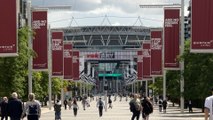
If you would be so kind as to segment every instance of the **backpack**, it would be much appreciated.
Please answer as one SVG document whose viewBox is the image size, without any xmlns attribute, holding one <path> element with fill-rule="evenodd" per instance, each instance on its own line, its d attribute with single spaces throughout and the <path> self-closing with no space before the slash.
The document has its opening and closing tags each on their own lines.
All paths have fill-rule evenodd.
<svg viewBox="0 0 213 120">
<path fill-rule="evenodd" d="M 60 112 L 61 110 L 61 105 L 57 104 L 54 105 L 54 109 L 56 112 Z"/>
<path fill-rule="evenodd" d="M 143 110 L 146 114 L 150 114 L 153 113 L 153 105 L 148 101 L 143 101 L 142 106 L 143 104 Z"/>
<path fill-rule="evenodd" d="M 158 105 L 159 103 L 159 107 L 162 107 L 162 100 L 159 100 Z"/>
<path fill-rule="evenodd" d="M 38 107 L 35 103 L 34 105 L 29 105 L 28 111 L 29 109 L 28 113 L 29 111 L 29 115 L 38 115 Z"/>
<path fill-rule="evenodd" d="M 103 107 L 103 102 L 101 100 L 99 103 L 99 107 Z"/>
<path fill-rule="evenodd" d="M 132 112 L 136 111 L 136 110 L 135 106 L 133 102 L 131 102 L 129 103 L 130 107 L 130 111 Z"/>
<path fill-rule="evenodd" d="M 109 99 L 109 103 L 112 103 L 112 101 L 113 100 Z"/>
<path fill-rule="evenodd" d="M 159 103 L 157 104 L 162 105 L 162 100 L 159 100 Z"/>
</svg>

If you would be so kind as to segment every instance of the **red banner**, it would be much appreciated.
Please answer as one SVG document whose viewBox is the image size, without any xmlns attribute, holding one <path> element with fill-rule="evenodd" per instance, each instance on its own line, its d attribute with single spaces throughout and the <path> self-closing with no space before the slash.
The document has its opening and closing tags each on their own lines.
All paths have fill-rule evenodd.
<svg viewBox="0 0 213 120">
<path fill-rule="evenodd" d="M 142 80 L 143 76 L 143 71 L 142 73 L 143 65 L 143 60 L 142 49 L 139 51 L 137 51 L 137 72 L 138 80 Z"/>
<path fill-rule="evenodd" d="M 179 60 L 178 62 L 177 58 L 179 54 L 179 46 L 180 40 L 179 42 L 180 36 L 180 12 L 179 8 L 165 8 L 164 11 L 164 68 L 169 69 L 175 69 L 179 68 Z"/>
<path fill-rule="evenodd" d="M 71 43 L 67 42 L 64 42 L 64 79 L 71 80 L 73 77 L 73 73 L 72 75 L 73 72 L 72 70 L 73 68 L 72 62 L 73 64 L 72 59 L 72 43 L 70 42 Z"/>
<path fill-rule="evenodd" d="M 151 75 L 154 76 L 162 76 L 162 30 L 151 30 Z"/>
<path fill-rule="evenodd" d="M 80 72 L 79 67 L 80 67 L 79 60 L 79 51 L 73 51 L 73 80 L 79 80 L 80 79 L 79 76 Z"/>
<path fill-rule="evenodd" d="M 36 57 L 34 58 L 33 59 L 33 69 L 36 70 L 47 70 L 48 68 L 48 41 L 47 20 L 47 10 L 42 10 L 38 9 L 40 10 L 34 10 L 32 13 L 32 28 L 35 33 L 33 41 L 33 49 L 36 53 Z"/>
<path fill-rule="evenodd" d="M 16 56 L 18 55 L 17 44 L 17 31 L 18 27 L 17 20 L 17 7 L 18 3 L 17 0 L 5 0 L 0 2 L 3 2 L 0 5 L 0 15 L 2 16 L 0 20 L 1 25 L 0 26 L 0 56 Z"/>
<path fill-rule="evenodd" d="M 213 1 L 211 0 L 191 0 L 192 6 L 191 19 L 192 23 L 191 36 L 191 52 L 202 53 L 213 53 Z"/>
<path fill-rule="evenodd" d="M 63 49 L 64 51 L 63 46 L 63 32 L 61 31 L 53 31 L 52 34 L 52 76 L 56 77 L 60 77 L 63 76 Z"/>
<path fill-rule="evenodd" d="M 143 79 L 150 79 L 151 77 L 151 45 L 150 41 L 146 41 L 148 42 L 144 42 L 143 45 L 143 50 L 142 48 L 143 56 L 143 71 L 142 69 L 143 75 Z"/>
</svg>

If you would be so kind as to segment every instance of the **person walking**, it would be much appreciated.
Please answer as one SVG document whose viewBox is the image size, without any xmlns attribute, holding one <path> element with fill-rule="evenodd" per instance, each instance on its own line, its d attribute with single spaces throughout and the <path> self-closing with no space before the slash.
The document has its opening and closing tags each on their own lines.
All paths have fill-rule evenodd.
<svg viewBox="0 0 213 120">
<path fill-rule="evenodd" d="M 61 104 L 60 100 L 57 100 L 54 106 L 55 116 L 55 120 L 61 120 Z"/>
<path fill-rule="evenodd" d="M 162 107 L 163 105 L 163 112 L 166 113 L 167 104 L 167 100 L 163 100 Z"/>
<path fill-rule="evenodd" d="M 190 100 L 188 101 L 189 113 L 192 113 L 193 112 L 192 107 L 192 101 Z"/>
<path fill-rule="evenodd" d="M 140 97 L 136 94 L 135 94 L 133 99 L 129 102 L 130 107 L 130 111 L 133 113 L 131 119 L 132 120 L 134 120 L 136 116 L 136 119 L 137 120 L 139 120 L 139 118 L 141 110 L 141 104 L 139 98 Z"/>
<path fill-rule="evenodd" d="M 74 98 L 73 103 L 71 105 L 73 109 L 74 116 L 76 117 L 77 116 L 77 112 L 79 108 L 78 104 L 77 103 L 77 99 Z"/>
<path fill-rule="evenodd" d="M 103 113 L 103 108 L 105 107 L 104 103 L 101 99 L 100 97 L 99 99 L 96 106 L 97 106 L 97 107 L 99 111 L 99 116 L 102 117 Z"/>
<path fill-rule="evenodd" d="M 153 107 L 152 103 L 151 103 L 149 98 L 146 97 L 145 96 L 141 102 L 142 108 L 142 116 L 143 120 L 149 120 L 149 116 L 153 111 Z"/>
<path fill-rule="evenodd" d="M 158 103 L 159 107 L 159 112 L 162 112 L 162 104 L 163 102 L 161 98 L 160 98 Z"/>
<path fill-rule="evenodd" d="M 213 120 L 213 88 L 211 89 L 212 95 L 206 98 L 205 101 L 204 105 L 205 109 L 204 110 L 205 116 L 205 120 Z"/>
<path fill-rule="evenodd" d="M 83 110 L 87 110 L 85 109 L 86 107 L 86 101 L 87 103 L 86 99 L 87 99 L 85 95 L 82 100 L 82 102 Z"/>
<path fill-rule="evenodd" d="M 7 97 L 3 97 L 3 101 L 0 103 L 1 115 L 1 120 L 4 120 L 5 117 L 5 120 L 8 120 L 8 101 Z"/>
<path fill-rule="evenodd" d="M 66 111 L 67 107 L 68 102 L 66 98 L 63 103 L 64 103 L 64 107 Z"/>
<path fill-rule="evenodd" d="M 12 93 L 12 97 L 13 98 L 9 99 L 8 106 L 8 115 L 10 118 L 10 120 L 20 120 L 22 116 L 23 110 L 22 102 L 19 100 L 18 99 L 18 94 L 15 92 Z"/>
<path fill-rule="evenodd" d="M 41 106 L 38 100 L 35 99 L 35 95 L 34 93 L 30 93 L 28 96 L 28 99 L 30 100 L 27 101 L 25 106 L 24 109 L 23 115 L 26 114 L 27 118 L 27 120 L 39 120 L 39 119 L 41 115 Z"/>
<path fill-rule="evenodd" d="M 112 109 L 112 102 L 111 97 L 110 95 L 108 101 L 109 107 L 107 107 Z"/>
<path fill-rule="evenodd" d="M 69 111 L 71 108 L 72 100 L 73 99 L 69 98 L 68 103 Z"/>
</svg>

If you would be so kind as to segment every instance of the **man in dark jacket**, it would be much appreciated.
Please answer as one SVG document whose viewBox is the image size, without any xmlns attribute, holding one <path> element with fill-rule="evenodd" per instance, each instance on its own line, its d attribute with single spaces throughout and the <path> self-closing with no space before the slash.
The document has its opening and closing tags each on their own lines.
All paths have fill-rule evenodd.
<svg viewBox="0 0 213 120">
<path fill-rule="evenodd" d="M 9 100 L 8 105 L 8 112 L 10 119 L 11 120 L 20 120 L 22 115 L 23 110 L 22 103 L 19 99 L 18 101 L 18 96 L 16 92 L 13 92 L 12 94 L 12 98 Z"/>
<path fill-rule="evenodd" d="M 130 107 L 130 111 L 133 113 L 131 119 L 132 120 L 134 120 L 136 117 L 136 120 L 139 120 L 141 109 L 141 105 L 139 97 L 139 95 L 135 94 L 133 99 L 129 102 Z"/>
<path fill-rule="evenodd" d="M 7 97 L 3 97 L 3 101 L 0 103 L 1 109 L 1 120 L 4 120 L 5 117 L 5 120 L 8 120 L 8 101 Z"/>
<path fill-rule="evenodd" d="M 142 109 L 143 107 L 142 112 L 142 116 L 143 120 L 149 120 L 149 113 L 150 115 L 153 111 L 153 106 L 150 101 L 149 98 L 145 97 L 144 98 L 141 103 L 142 105 Z"/>
<path fill-rule="evenodd" d="M 105 108 L 105 107 L 104 103 L 101 99 L 100 97 L 96 105 L 99 110 L 99 116 L 102 117 L 103 113 L 103 108 Z"/>
</svg>

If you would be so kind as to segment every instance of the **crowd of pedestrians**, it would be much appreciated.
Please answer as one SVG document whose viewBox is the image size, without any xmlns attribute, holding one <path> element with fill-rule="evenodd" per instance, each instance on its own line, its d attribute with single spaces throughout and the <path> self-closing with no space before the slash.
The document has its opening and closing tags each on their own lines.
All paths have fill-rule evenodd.
<svg viewBox="0 0 213 120">
<path fill-rule="evenodd" d="M 24 118 L 25 116 L 27 119 L 28 120 L 39 120 L 41 113 L 41 106 L 39 102 L 35 99 L 35 95 L 34 93 L 30 93 L 28 96 L 28 102 L 27 100 L 26 104 L 22 104 L 22 102 L 19 98 L 18 100 L 18 94 L 15 92 L 14 92 L 10 95 L 12 96 L 8 99 L 5 95 L 5 97 L 3 97 L 3 101 L 0 103 L 1 113 L 1 120 L 8 120 L 9 117 L 10 119 L 11 120 L 20 120 Z"/>
<path fill-rule="evenodd" d="M 130 112 L 131 110 L 132 114 L 131 120 L 135 120 L 136 117 L 136 120 L 139 120 L 140 116 L 141 113 L 143 115 L 141 115 L 143 120 L 147 120 L 149 119 L 149 115 L 153 112 L 153 106 L 149 98 L 148 97 L 144 97 L 137 94 L 135 94 L 134 93 L 133 98 L 129 103 L 130 107 Z"/>
<path fill-rule="evenodd" d="M 0 103 L 1 112 L 1 120 L 8 120 L 9 117 L 10 119 L 11 120 L 20 120 L 24 118 L 28 120 L 39 120 L 39 119 L 41 115 L 41 106 L 40 101 L 36 100 L 35 95 L 34 93 L 30 93 L 28 96 L 28 101 L 24 103 L 18 98 L 18 94 L 14 91 L 9 98 L 5 96 Z M 145 96 L 141 96 L 137 94 L 133 94 L 130 98 L 131 99 L 129 103 L 130 109 L 132 113 L 131 120 L 139 120 L 141 115 L 142 120 L 149 120 L 149 116 L 153 113 L 153 104 L 156 103 L 155 104 L 159 106 L 159 111 L 160 113 L 164 113 L 168 112 L 166 110 L 168 105 L 167 100 L 163 100 L 161 96 L 159 99 L 154 98 L 150 98 Z M 87 99 L 86 95 L 85 97 L 82 97 L 81 102 L 78 102 L 78 98 L 74 97 L 67 100 L 66 98 L 62 103 L 62 101 L 58 99 L 54 105 L 55 116 L 55 120 L 61 120 L 61 113 L 62 107 L 63 105 L 66 111 L 68 107 L 70 109 L 68 110 L 73 110 L 73 115 L 75 118 L 78 114 L 79 107 L 78 103 L 82 103 L 82 110 L 86 110 L 86 107 L 90 107 L 90 103 L 91 101 Z M 98 96 L 96 100 L 96 105 L 99 117 L 103 116 L 104 109 L 107 109 L 107 107 L 112 109 L 112 97 L 110 94 L 107 99 L 103 100 L 101 96 Z M 212 110 L 212 105 L 211 101 L 213 101 L 213 97 L 211 96 L 206 98 L 205 103 L 205 120 L 212 117 L 210 114 Z M 189 112 L 192 112 L 192 101 L 188 99 L 187 103 L 188 101 Z M 108 105 L 103 101 L 107 100 Z M 213 87 L 211 90 L 213 95 Z M 122 100 L 123 99 L 119 99 L 118 102 Z"/>
</svg>

